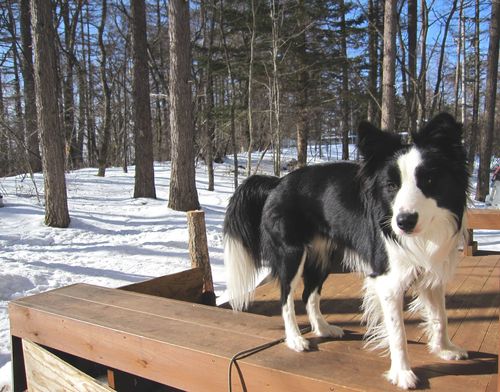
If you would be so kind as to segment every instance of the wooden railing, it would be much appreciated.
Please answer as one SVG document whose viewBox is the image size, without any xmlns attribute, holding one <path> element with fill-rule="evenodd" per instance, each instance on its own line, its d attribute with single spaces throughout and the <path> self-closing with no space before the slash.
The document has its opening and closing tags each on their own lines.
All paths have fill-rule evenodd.
<svg viewBox="0 0 500 392">
<path fill-rule="evenodd" d="M 467 227 L 469 235 L 468 238 L 468 243 L 464 247 L 464 255 L 469 256 L 474 255 L 478 249 L 477 241 L 474 241 L 474 229 L 495 230 L 500 230 L 500 210 L 496 209 L 469 209 L 467 215 Z"/>
</svg>

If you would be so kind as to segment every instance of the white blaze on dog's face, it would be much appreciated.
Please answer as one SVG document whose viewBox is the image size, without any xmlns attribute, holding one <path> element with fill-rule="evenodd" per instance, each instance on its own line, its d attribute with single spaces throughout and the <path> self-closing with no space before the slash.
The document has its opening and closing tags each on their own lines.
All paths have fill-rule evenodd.
<svg viewBox="0 0 500 392">
<path fill-rule="evenodd" d="M 399 169 L 401 178 L 401 185 L 396 195 L 392 205 L 393 213 L 391 221 L 391 225 L 394 232 L 399 235 L 415 236 L 425 232 L 432 223 L 435 215 L 439 213 L 439 208 L 435 199 L 426 196 L 420 187 L 424 182 L 426 186 L 430 186 L 433 180 L 431 177 L 423 178 L 421 169 L 424 163 L 420 151 L 414 147 L 402 155 L 397 160 L 397 165 Z"/>
</svg>

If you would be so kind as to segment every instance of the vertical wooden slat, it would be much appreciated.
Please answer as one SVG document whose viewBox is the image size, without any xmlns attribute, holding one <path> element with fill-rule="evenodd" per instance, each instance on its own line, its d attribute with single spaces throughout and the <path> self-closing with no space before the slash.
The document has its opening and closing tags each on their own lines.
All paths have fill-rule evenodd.
<svg viewBox="0 0 500 392">
<path fill-rule="evenodd" d="M 202 302 L 211 305 L 215 305 L 215 296 L 210 263 L 208 249 L 206 231 L 204 211 L 200 210 L 196 210 L 194 211 L 188 211 L 187 215 L 189 234 L 189 250 L 192 268 L 202 268 L 204 272 L 203 282 L 204 280 Z"/>
<path fill-rule="evenodd" d="M 27 387 L 29 392 L 82 392 L 86 391 L 99 392 L 108 392 L 114 390 L 101 384 L 92 378 L 62 360 L 41 347 L 27 340 L 23 340 L 22 344 L 25 361 L 27 382 Z"/>
</svg>

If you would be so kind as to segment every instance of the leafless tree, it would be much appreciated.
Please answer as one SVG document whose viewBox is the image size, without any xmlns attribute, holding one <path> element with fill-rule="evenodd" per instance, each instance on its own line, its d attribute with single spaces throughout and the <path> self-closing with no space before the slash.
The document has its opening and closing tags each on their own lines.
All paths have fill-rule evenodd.
<svg viewBox="0 0 500 392">
<path fill-rule="evenodd" d="M 169 17 L 170 63 L 170 84 L 169 88 L 170 104 L 170 123 L 172 142 L 172 150 L 171 154 L 172 160 L 171 176 L 169 198 L 169 207 L 175 210 L 185 211 L 199 209 L 199 204 L 195 181 L 193 137 L 192 96 L 190 80 L 191 61 L 190 44 L 189 1 L 183 0 L 170 0 L 168 5 Z"/>
<path fill-rule="evenodd" d="M 480 153 L 480 160 L 476 193 L 476 200 L 484 201 L 489 191 L 490 169 L 490 165 L 492 153 L 495 119 L 496 94 L 498 74 L 499 51 L 500 35 L 500 1 L 493 0 L 490 24 L 487 73 L 485 101 L 485 116 L 481 134 Z"/>
<path fill-rule="evenodd" d="M 147 48 L 146 6 L 144 0 L 131 0 L 132 32 L 132 47 L 134 68 L 133 71 L 133 103 L 135 146 L 135 158 L 136 166 L 135 177 L 134 198 L 145 197 L 156 198 L 154 178 L 153 145 L 151 123 L 150 92 L 149 83 L 149 74 Z"/>
<path fill-rule="evenodd" d="M 51 3 L 44 0 L 31 0 L 31 6 L 33 39 L 35 57 L 34 62 L 37 114 L 42 152 L 42 161 L 45 190 L 45 223 L 52 227 L 67 227 L 70 222 L 68 209 L 65 176 L 64 136 L 59 115 L 57 91 L 54 87 L 58 84 L 55 45 L 55 34 Z"/>
</svg>

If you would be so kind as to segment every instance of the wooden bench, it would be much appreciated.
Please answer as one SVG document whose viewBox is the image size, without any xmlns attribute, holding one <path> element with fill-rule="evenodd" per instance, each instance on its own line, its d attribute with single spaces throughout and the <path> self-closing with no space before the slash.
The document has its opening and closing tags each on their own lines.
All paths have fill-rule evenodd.
<svg viewBox="0 0 500 392">
<path fill-rule="evenodd" d="M 500 210 L 494 209 L 469 209 L 467 213 L 468 242 L 464 247 L 464 255 L 469 256 L 476 254 L 478 249 L 477 241 L 474 241 L 474 235 L 473 231 L 476 229 L 495 230 L 500 230 Z"/>
<path fill-rule="evenodd" d="M 19 392 L 27 389 L 22 346 L 25 340 L 29 352 L 33 343 L 102 365 L 108 371 L 108 385 L 116 385 L 116 370 L 172 387 L 190 391 L 225 391 L 228 385 L 228 367 L 232 356 L 240 351 L 270 342 L 281 337 L 283 333 L 281 320 L 247 313 L 236 313 L 230 310 L 157 297 L 116 289 L 112 289 L 84 284 L 77 284 L 37 295 L 16 300 L 9 304 L 12 340 L 14 376 L 14 391 Z M 310 366 L 299 365 L 301 356 L 281 345 L 269 355 L 258 355 L 238 361 L 239 372 L 244 375 L 244 385 L 249 390 L 280 390 L 287 385 L 287 391 L 328 390 L 336 385 L 330 380 L 310 380 L 307 370 Z M 243 390 L 242 382 L 235 369 L 231 384 L 235 390 Z M 149 387 L 141 390 L 148 391 L 154 390 Z"/>
</svg>

